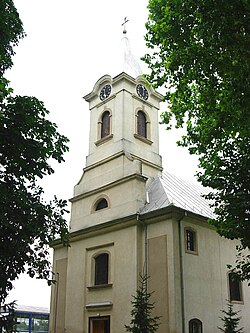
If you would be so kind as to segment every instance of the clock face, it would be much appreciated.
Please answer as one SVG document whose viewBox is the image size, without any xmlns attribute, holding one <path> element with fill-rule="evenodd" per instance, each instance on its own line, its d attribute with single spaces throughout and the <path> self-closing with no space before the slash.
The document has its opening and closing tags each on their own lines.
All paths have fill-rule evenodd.
<svg viewBox="0 0 250 333">
<path fill-rule="evenodd" d="M 110 95 L 111 91 L 111 85 L 108 84 L 106 85 L 101 89 L 99 97 L 101 100 L 107 99 L 106 98 Z"/>
<path fill-rule="evenodd" d="M 145 100 L 147 100 L 149 96 L 147 89 L 141 84 L 138 84 L 136 87 L 136 89 L 138 96 L 144 99 Z"/>
</svg>

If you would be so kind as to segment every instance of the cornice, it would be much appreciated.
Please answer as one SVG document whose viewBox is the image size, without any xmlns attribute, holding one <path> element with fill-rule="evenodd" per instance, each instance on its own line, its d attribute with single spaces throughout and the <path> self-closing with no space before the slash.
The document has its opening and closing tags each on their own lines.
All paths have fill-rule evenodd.
<svg viewBox="0 0 250 333">
<path fill-rule="evenodd" d="M 161 220 L 162 220 L 162 216 L 169 217 L 175 220 L 179 220 L 183 218 L 184 217 L 191 220 L 196 222 L 197 223 L 201 223 L 202 225 L 206 224 L 206 226 L 210 227 L 213 229 L 215 228 L 209 224 L 208 223 L 208 218 L 198 214 L 189 211 L 179 207 L 177 207 L 172 204 L 168 206 L 163 208 L 154 210 L 143 214 L 139 213 L 138 215 L 140 220 L 147 224 L 149 224 L 157 222 Z"/>
<path fill-rule="evenodd" d="M 79 230 L 72 232 L 69 233 L 69 244 L 73 242 L 77 241 L 91 237 L 94 237 L 101 234 L 122 229 L 135 225 L 138 223 L 138 214 L 134 214 L 113 220 L 112 220 L 99 224 L 95 225 Z M 64 246 L 61 240 L 59 239 L 52 242 L 51 241 L 50 247 L 54 248 L 62 247 Z"/>
<path fill-rule="evenodd" d="M 95 84 L 92 91 L 88 94 L 83 97 L 87 102 L 89 102 L 98 95 L 98 91 L 99 87 L 105 83 L 109 83 L 114 86 L 115 85 L 120 81 L 123 80 L 129 81 L 131 84 L 136 85 L 139 83 L 141 83 L 147 86 L 147 90 L 148 88 L 150 90 L 150 94 L 160 101 L 164 100 L 164 96 L 152 88 L 148 82 L 143 76 L 139 76 L 136 78 L 134 78 L 128 74 L 124 72 L 122 72 L 113 78 L 109 75 L 105 75 L 100 78 Z M 142 101 L 148 103 L 150 106 L 151 104 L 146 101 Z M 103 101 L 99 104 L 104 103 Z M 108 99 L 104 101 L 106 102 Z"/>
<path fill-rule="evenodd" d="M 128 153 L 126 151 L 122 150 L 104 159 L 90 165 L 84 168 L 83 171 L 86 172 L 97 167 L 107 163 L 108 162 L 112 160 L 121 156 L 127 156 Z M 145 164 L 161 171 L 163 170 L 162 166 L 160 166 L 156 164 L 142 158 L 136 155 L 129 152 L 129 155 L 135 160 L 139 160 L 143 162 Z"/>
<path fill-rule="evenodd" d="M 127 182 L 133 179 L 136 179 L 140 181 L 144 181 L 144 183 L 147 179 L 147 177 L 143 176 L 140 174 L 134 173 L 136 174 L 129 175 L 114 181 L 104 185 L 92 190 L 85 192 L 70 199 L 68 200 L 72 203 L 87 197 L 97 193 L 102 192 L 112 187 L 117 186 L 125 182 Z"/>
<path fill-rule="evenodd" d="M 152 224 L 163 221 L 167 219 L 171 219 L 176 222 L 181 220 L 184 218 L 188 221 L 189 219 L 193 222 L 214 230 L 215 228 L 208 223 L 208 219 L 203 216 L 187 211 L 186 211 L 181 208 L 171 205 L 164 208 L 155 210 L 147 213 L 143 214 L 138 213 L 112 220 L 72 232 L 69 235 L 69 243 L 70 243 L 91 237 L 114 231 L 119 230 L 133 226 L 142 224 Z M 59 248 L 64 246 L 60 239 L 54 241 L 49 245 L 53 248 Z"/>
</svg>

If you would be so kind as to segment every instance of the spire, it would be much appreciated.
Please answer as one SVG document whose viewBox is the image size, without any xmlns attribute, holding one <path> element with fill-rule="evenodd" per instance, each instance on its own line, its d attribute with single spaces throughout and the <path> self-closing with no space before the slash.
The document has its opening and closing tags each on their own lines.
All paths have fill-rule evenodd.
<svg viewBox="0 0 250 333">
<path fill-rule="evenodd" d="M 124 19 L 124 22 L 122 23 L 123 29 L 122 45 L 123 49 L 124 58 L 123 71 L 135 78 L 140 75 L 142 75 L 142 71 L 138 62 L 135 57 L 131 52 L 129 41 L 127 37 L 126 23 L 129 21 L 126 16 Z"/>
</svg>

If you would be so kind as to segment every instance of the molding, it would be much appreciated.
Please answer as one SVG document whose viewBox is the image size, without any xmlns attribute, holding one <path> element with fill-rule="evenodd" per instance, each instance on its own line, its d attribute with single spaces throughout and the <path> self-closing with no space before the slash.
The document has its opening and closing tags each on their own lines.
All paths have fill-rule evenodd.
<svg viewBox="0 0 250 333">
<path fill-rule="evenodd" d="M 105 302 L 99 302 L 93 303 L 89 303 L 85 305 L 86 309 L 100 308 L 105 307 L 112 307 L 113 305 L 112 301 L 107 301 Z"/>
<path fill-rule="evenodd" d="M 154 142 L 142 136 L 135 133 L 134 136 L 137 140 L 138 139 L 143 142 L 147 144 L 152 145 L 153 143 Z"/>
<path fill-rule="evenodd" d="M 177 221 L 182 217 L 183 217 L 183 212 L 185 212 L 185 218 L 189 219 L 190 218 L 193 224 L 194 223 L 201 224 L 203 227 L 205 223 L 207 225 L 205 226 L 214 230 L 216 228 L 207 223 L 209 218 L 192 212 L 190 212 L 182 208 L 174 206 L 173 204 L 169 205 L 169 206 L 144 213 L 138 213 L 138 214 L 140 221 L 145 222 L 143 223 L 149 224 L 157 222 L 162 221 L 163 214 L 165 218 L 171 218 Z"/>
<path fill-rule="evenodd" d="M 106 247 L 114 246 L 114 242 L 109 242 L 111 243 L 107 243 L 99 245 L 98 245 L 91 247 L 87 247 L 86 250 L 89 251 L 100 249 Z"/>
<path fill-rule="evenodd" d="M 106 83 L 111 83 L 112 79 L 112 77 L 110 75 L 106 74 L 107 75 L 102 76 L 95 84 L 91 92 L 83 97 L 87 102 L 88 102 L 95 97 L 98 96 L 98 90 L 100 86 L 105 84 Z"/>
<path fill-rule="evenodd" d="M 102 76 L 95 84 L 91 92 L 83 97 L 88 103 L 96 97 L 98 97 L 98 91 L 100 87 L 106 83 L 110 83 L 112 86 L 116 85 L 119 81 L 124 80 L 128 81 L 129 82 L 135 86 L 139 83 L 146 85 L 149 90 L 151 95 L 158 99 L 158 101 L 162 101 L 164 100 L 164 96 L 155 90 L 153 88 L 143 76 L 139 76 L 136 78 L 134 78 L 125 72 L 121 72 L 120 74 L 112 78 L 111 76 L 106 74 L 107 75 Z M 115 96 L 116 95 L 112 95 L 105 100 L 106 101 L 102 101 L 97 105 L 105 104 L 105 102 Z M 142 99 L 138 97 L 139 100 L 147 104 L 152 105 L 146 101 L 142 101 Z M 137 99 L 137 95 L 135 95 L 136 97 Z"/>
<path fill-rule="evenodd" d="M 147 177 L 143 176 L 140 174 L 132 174 L 107 184 L 102 186 L 86 192 L 76 196 L 68 200 L 72 203 L 87 197 L 97 193 L 102 192 L 110 188 L 121 184 L 130 180 L 135 179 L 142 181 L 146 181 L 147 179 Z"/>
<path fill-rule="evenodd" d="M 137 95 L 134 93 L 132 93 L 130 92 L 133 98 L 139 101 L 144 105 L 146 105 L 153 109 L 156 109 L 158 111 L 160 108 L 150 102 L 148 101 L 150 100 L 145 100 L 141 98 Z M 149 93 L 152 94 L 152 91 Z"/>
<path fill-rule="evenodd" d="M 184 210 L 186 214 L 185 217 L 189 217 L 192 218 L 192 223 L 197 223 L 212 229 L 215 230 L 215 228 L 207 223 L 208 218 L 197 214 L 186 211 L 184 209 L 180 208 L 171 205 L 164 208 L 155 210 L 147 213 L 143 214 L 138 213 L 123 217 L 96 225 L 75 231 L 69 234 L 69 243 L 77 241 L 82 239 L 96 236 L 101 234 L 118 230 L 137 225 L 142 223 L 149 224 L 160 222 L 164 219 L 168 219 L 172 218 L 173 220 L 178 221 L 183 215 Z M 50 246 L 55 249 L 55 248 L 59 248 L 64 246 L 60 238 L 50 243 Z"/>
<path fill-rule="evenodd" d="M 131 95 L 131 97 L 142 103 L 142 105 L 146 105 L 154 109 L 159 110 L 160 108 L 153 104 L 148 100 L 145 100 L 141 98 L 133 92 L 125 88 L 124 88 L 117 90 L 117 91 L 104 100 L 99 102 L 91 107 L 92 108 L 89 108 L 90 111 L 95 108 L 98 108 L 107 103 L 113 99 L 116 98 L 117 94 L 118 94 L 121 92 L 126 92 Z M 153 94 L 151 90 L 150 93 L 150 94 L 154 95 L 154 92 Z M 95 96 L 97 96 L 97 94 L 92 95 Z"/>
<path fill-rule="evenodd" d="M 119 81 L 120 81 L 121 78 L 131 82 L 131 83 L 135 84 L 136 82 L 134 78 L 125 72 L 124 71 L 114 77 L 113 80 L 113 84 L 114 84 Z"/>
<path fill-rule="evenodd" d="M 127 152 L 123 150 L 121 150 L 121 151 L 110 156 L 104 159 L 90 165 L 85 167 L 83 170 L 83 172 L 85 172 L 102 165 L 105 164 L 110 161 L 121 156 L 123 156 L 127 157 L 129 153 L 129 156 L 132 156 L 133 159 L 142 161 L 143 163 L 156 169 L 162 171 L 163 169 L 163 167 L 157 164 L 153 163 L 138 156 L 131 153 L 132 152 Z M 158 156 L 160 156 L 159 154 Z"/>
<path fill-rule="evenodd" d="M 83 172 L 89 171 L 90 170 L 94 168 L 102 165 L 105 164 L 110 161 L 114 159 L 123 155 L 125 155 L 125 153 L 123 150 L 110 156 L 104 159 L 89 165 L 84 168 L 83 167 Z"/>
<path fill-rule="evenodd" d="M 104 136 L 104 137 L 100 139 L 93 143 L 97 146 L 102 145 L 104 143 L 112 139 L 113 138 L 113 134 L 109 134 L 111 135 Z"/>
<path fill-rule="evenodd" d="M 102 284 L 98 285 L 88 286 L 87 287 L 88 290 L 92 290 L 101 289 L 112 288 L 113 284 L 111 283 L 107 284 Z"/>
<path fill-rule="evenodd" d="M 108 97 L 102 101 L 101 101 L 90 108 L 88 109 L 91 111 L 93 109 L 101 107 L 103 105 L 107 104 L 107 102 L 108 102 L 115 98 L 116 97 L 116 93 L 114 94 L 113 94 Z M 94 96 L 97 96 L 97 94 L 94 94 Z M 86 101 L 88 101 L 87 99 Z"/>
<path fill-rule="evenodd" d="M 131 226 L 135 226 L 138 222 L 138 214 L 133 214 L 128 216 L 127 216 L 99 224 L 95 225 L 69 233 L 69 245 L 72 241 L 73 242 L 87 238 L 92 237 L 108 232 L 123 229 Z M 61 239 L 57 239 L 50 243 L 50 247 L 55 248 L 65 247 L 64 246 L 62 242 Z"/>
</svg>

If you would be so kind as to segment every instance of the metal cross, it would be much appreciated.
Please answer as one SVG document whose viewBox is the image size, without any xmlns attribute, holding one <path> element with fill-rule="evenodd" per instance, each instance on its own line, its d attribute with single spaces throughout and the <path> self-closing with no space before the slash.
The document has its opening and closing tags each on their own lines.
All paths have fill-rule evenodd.
<svg viewBox="0 0 250 333">
<path fill-rule="evenodd" d="M 126 34 L 127 33 L 126 28 L 126 23 L 129 21 L 126 16 L 124 19 L 124 23 L 123 21 L 122 26 L 124 26 L 123 33 L 124 34 Z"/>
</svg>

